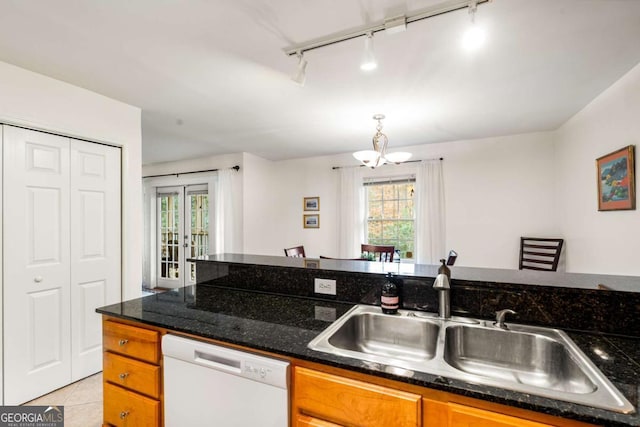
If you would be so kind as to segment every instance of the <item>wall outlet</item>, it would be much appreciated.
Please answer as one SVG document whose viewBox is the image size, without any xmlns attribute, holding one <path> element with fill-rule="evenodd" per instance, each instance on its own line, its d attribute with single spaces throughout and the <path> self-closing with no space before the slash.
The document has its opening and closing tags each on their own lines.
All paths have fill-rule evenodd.
<svg viewBox="0 0 640 427">
<path fill-rule="evenodd" d="M 315 293 L 331 295 L 336 295 L 336 280 L 314 278 L 314 291 Z"/>
</svg>

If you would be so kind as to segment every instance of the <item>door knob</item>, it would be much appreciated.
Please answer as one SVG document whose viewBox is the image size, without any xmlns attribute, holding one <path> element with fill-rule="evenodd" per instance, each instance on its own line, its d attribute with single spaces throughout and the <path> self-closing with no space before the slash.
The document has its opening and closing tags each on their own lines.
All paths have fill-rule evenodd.
<svg viewBox="0 0 640 427">
<path fill-rule="evenodd" d="M 34 278 L 34 282 L 39 283 L 43 281 L 43 277 L 41 276 L 37 276 Z"/>
</svg>

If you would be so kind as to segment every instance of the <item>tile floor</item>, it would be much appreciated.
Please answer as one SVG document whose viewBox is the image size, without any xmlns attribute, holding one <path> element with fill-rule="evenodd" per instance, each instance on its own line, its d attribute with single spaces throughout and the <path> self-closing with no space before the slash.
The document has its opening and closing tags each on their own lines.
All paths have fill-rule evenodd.
<svg viewBox="0 0 640 427">
<path fill-rule="evenodd" d="M 41 405 L 64 406 L 65 420 L 64 427 L 99 427 L 102 425 L 103 409 L 103 400 L 102 373 L 98 373 L 48 394 L 26 403 L 25 405 Z"/>
</svg>

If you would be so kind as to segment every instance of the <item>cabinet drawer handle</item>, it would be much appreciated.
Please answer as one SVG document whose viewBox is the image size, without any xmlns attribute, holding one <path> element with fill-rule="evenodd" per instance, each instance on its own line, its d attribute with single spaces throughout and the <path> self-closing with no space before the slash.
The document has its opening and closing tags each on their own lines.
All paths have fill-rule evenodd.
<svg viewBox="0 0 640 427">
<path fill-rule="evenodd" d="M 121 373 L 120 372 L 119 377 L 121 380 L 125 380 L 129 375 L 129 373 L 127 372 L 123 372 L 125 373 Z"/>
<path fill-rule="evenodd" d="M 129 414 L 129 411 L 122 411 L 119 416 L 120 416 L 120 418 L 124 420 Z"/>
<path fill-rule="evenodd" d="M 119 345 L 122 346 L 123 346 L 128 343 L 128 339 L 120 339 L 119 341 Z"/>
</svg>

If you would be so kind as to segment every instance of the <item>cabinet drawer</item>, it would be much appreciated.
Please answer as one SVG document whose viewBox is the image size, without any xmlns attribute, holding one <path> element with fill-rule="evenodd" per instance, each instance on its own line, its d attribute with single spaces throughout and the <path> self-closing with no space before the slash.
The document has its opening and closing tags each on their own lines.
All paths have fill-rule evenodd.
<svg viewBox="0 0 640 427">
<path fill-rule="evenodd" d="M 551 425 L 523 419 L 522 418 L 449 402 L 440 402 L 424 398 L 424 404 L 424 426 L 463 427 L 552 427 Z"/>
<path fill-rule="evenodd" d="M 112 384 L 104 383 L 104 423 L 118 427 L 158 427 L 160 420 L 160 402 Z"/>
<path fill-rule="evenodd" d="M 152 363 L 159 363 L 160 352 L 159 345 L 159 332 L 109 321 L 103 323 L 103 346 L 105 350 L 125 355 Z"/>
<path fill-rule="evenodd" d="M 311 420 L 316 419 L 327 421 L 335 424 L 356 425 L 371 427 L 415 427 L 421 425 L 421 396 L 414 394 L 311 370 L 304 368 L 296 367 L 294 375 L 294 404 L 296 415 L 300 414 L 312 416 Z"/>
<path fill-rule="evenodd" d="M 103 376 L 104 380 L 155 398 L 160 398 L 160 367 L 105 351 L 103 358 Z"/>
</svg>

